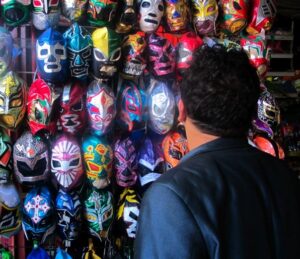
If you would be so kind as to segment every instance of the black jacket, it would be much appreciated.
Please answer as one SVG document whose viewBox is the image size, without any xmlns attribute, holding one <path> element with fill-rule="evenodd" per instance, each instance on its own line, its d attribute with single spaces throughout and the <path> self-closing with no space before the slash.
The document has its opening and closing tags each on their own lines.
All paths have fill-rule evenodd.
<svg viewBox="0 0 300 259">
<path fill-rule="evenodd" d="M 228 259 L 300 259 L 300 212 L 298 180 L 294 173 L 288 170 L 284 162 L 279 160 L 248 145 L 246 140 L 221 138 L 201 146 L 186 156 L 177 167 L 172 169 L 159 178 L 147 191 L 142 202 L 135 245 L 135 258 L 140 259 L 195 258 Z"/>
</svg>

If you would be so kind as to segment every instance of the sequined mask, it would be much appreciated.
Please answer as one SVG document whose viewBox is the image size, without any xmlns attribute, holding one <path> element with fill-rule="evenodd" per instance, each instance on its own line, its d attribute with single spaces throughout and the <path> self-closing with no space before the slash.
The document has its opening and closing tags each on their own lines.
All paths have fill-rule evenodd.
<svg viewBox="0 0 300 259">
<path fill-rule="evenodd" d="M 189 5 L 187 1 L 188 0 L 166 0 L 165 2 L 165 6 L 166 20 L 167 30 L 171 32 L 177 32 L 184 31 L 187 27 L 189 21 L 188 18 L 189 11 L 188 7 Z"/>
</svg>

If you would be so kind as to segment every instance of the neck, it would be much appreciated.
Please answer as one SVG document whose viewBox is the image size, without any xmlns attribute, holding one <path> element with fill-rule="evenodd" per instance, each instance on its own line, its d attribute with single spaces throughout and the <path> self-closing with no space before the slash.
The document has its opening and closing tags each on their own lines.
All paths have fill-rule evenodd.
<svg viewBox="0 0 300 259">
<path fill-rule="evenodd" d="M 204 133 L 196 127 L 190 118 L 187 118 L 185 124 L 186 133 L 190 151 L 200 146 L 216 139 L 220 137 L 218 136 L 212 135 L 205 133 Z"/>
</svg>

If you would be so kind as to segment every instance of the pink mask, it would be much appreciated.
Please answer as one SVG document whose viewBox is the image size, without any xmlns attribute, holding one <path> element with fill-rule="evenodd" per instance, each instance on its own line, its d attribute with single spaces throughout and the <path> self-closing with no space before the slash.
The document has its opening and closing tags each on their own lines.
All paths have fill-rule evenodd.
<svg viewBox="0 0 300 259">
<path fill-rule="evenodd" d="M 85 95 L 86 92 L 84 87 L 78 80 L 77 82 L 68 84 L 64 86 L 61 100 L 60 104 L 61 108 L 60 113 L 60 121 L 63 131 L 72 134 L 72 135 L 77 134 L 82 134 L 85 129 L 86 123 Z"/>
<path fill-rule="evenodd" d="M 82 160 L 80 147 L 76 139 L 66 134 L 59 136 L 53 144 L 52 148 L 51 167 L 51 171 L 54 175 L 59 185 L 64 188 L 64 190 L 68 191 L 76 187 L 81 181 L 82 177 L 84 173 L 82 164 Z"/>
<path fill-rule="evenodd" d="M 175 69 L 175 50 L 171 43 L 165 38 L 159 36 L 159 35 L 155 34 L 151 34 L 148 40 L 148 46 L 149 56 L 150 64 L 149 62 L 150 69 L 154 76 L 169 76 L 174 73 Z"/>
</svg>

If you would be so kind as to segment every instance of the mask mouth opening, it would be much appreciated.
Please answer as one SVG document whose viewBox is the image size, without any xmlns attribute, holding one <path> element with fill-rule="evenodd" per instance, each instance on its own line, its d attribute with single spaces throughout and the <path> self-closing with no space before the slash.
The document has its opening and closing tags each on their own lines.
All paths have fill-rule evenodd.
<svg viewBox="0 0 300 259">
<path fill-rule="evenodd" d="M 145 22 L 150 23 L 157 25 L 158 25 L 158 22 L 156 20 L 145 18 L 147 19 L 144 19 Z"/>
</svg>

